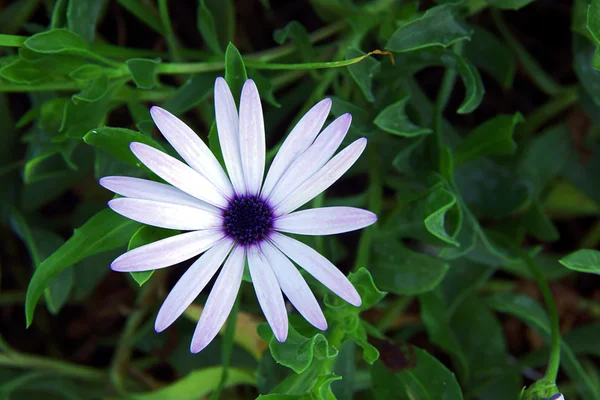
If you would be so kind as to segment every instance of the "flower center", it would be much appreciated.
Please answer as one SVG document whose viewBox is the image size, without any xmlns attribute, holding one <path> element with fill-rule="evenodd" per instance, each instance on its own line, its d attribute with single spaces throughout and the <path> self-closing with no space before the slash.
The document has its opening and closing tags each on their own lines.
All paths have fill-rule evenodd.
<svg viewBox="0 0 600 400">
<path fill-rule="evenodd" d="M 259 242 L 265 238 L 272 227 L 273 223 L 273 213 L 271 208 L 264 200 L 257 196 L 251 196 L 247 195 L 241 196 L 237 195 L 230 200 L 228 207 L 223 212 L 224 226 L 226 234 L 242 245 L 249 245 Z"/>
</svg>

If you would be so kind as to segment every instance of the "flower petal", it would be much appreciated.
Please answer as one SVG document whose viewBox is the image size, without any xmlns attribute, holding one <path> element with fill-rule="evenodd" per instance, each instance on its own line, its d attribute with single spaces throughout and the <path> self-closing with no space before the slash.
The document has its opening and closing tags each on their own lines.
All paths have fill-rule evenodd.
<svg viewBox="0 0 600 400">
<path fill-rule="evenodd" d="M 312 107 L 300 120 L 295 126 L 285 140 L 274 158 L 266 176 L 262 190 L 262 196 L 265 198 L 269 197 L 272 191 L 281 177 L 294 160 L 310 146 L 321 129 L 330 111 L 332 102 L 330 99 L 324 99 Z"/>
<path fill-rule="evenodd" d="M 228 238 L 224 238 L 205 253 L 196 261 L 192 264 L 175 285 L 165 300 L 158 313 L 155 323 L 155 331 L 161 332 L 173 323 L 193 301 L 200 293 L 214 275 L 223 262 L 233 245 L 233 241 Z"/>
<path fill-rule="evenodd" d="M 277 278 L 279 284 L 283 292 L 289 300 L 304 318 L 314 326 L 321 330 L 327 330 L 327 323 L 322 311 L 314 295 L 305 280 L 297 269 L 285 255 L 269 242 L 261 244 L 261 248 L 270 265 L 275 266 L 273 270 Z"/>
<path fill-rule="evenodd" d="M 339 179 L 356 161 L 365 149 L 367 141 L 364 137 L 352 143 L 334 157 L 318 171 L 309 178 L 280 203 L 275 206 L 274 210 L 277 215 L 281 215 L 286 214 L 296 209 L 312 199 L 325 190 Z"/>
<path fill-rule="evenodd" d="M 115 193 L 126 197 L 146 200 L 150 200 L 199 208 L 214 213 L 220 213 L 219 209 L 194 197 L 187 194 L 173 186 L 148 180 L 137 178 L 121 176 L 108 176 L 100 179 L 99 184 Z"/>
<path fill-rule="evenodd" d="M 211 291 L 201 315 L 193 336 L 191 344 L 191 353 L 197 353 L 202 350 L 211 342 L 221 329 L 230 313 L 236 299 L 240 286 L 244 269 L 245 255 L 245 251 L 243 246 L 237 246 L 231 253 L 225 263 Z"/>
<path fill-rule="evenodd" d="M 313 235 L 326 235 L 342 233 L 360 229 L 370 225 L 377 221 L 377 216 L 373 213 L 369 211 L 352 207 L 326 207 L 299 211 L 279 217 L 274 222 L 274 229 L 280 231 L 296 234 Z"/>
<path fill-rule="evenodd" d="M 255 84 L 251 79 L 248 79 L 243 86 L 240 100 L 239 123 L 240 150 L 242 166 L 248 194 L 259 194 L 263 178 L 265 166 L 265 137 L 263 116 L 261 103 L 259 94 Z"/>
<path fill-rule="evenodd" d="M 150 109 L 151 115 L 155 123 L 163 135 L 186 162 L 190 166 L 212 182 L 221 192 L 226 197 L 233 197 L 233 190 L 228 178 L 214 155 L 206 145 L 191 128 L 175 116 L 160 107 L 155 106 Z"/>
<path fill-rule="evenodd" d="M 358 307 L 363 303 L 358 292 L 344 274 L 340 271 L 328 260 L 310 247 L 296 240 L 278 233 L 273 233 L 270 238 L 278 248 L 286 255 L 334 293 L 349 303 Z"/>
<path fill-rule="evenodd" d="M 278 341 L 283 342 L 287 338 L 288 330 L 288 324 L 287 313 L 281 290 L 277 279 L 270 264 L 257 246 L 250 246 L 247 251 L 249 270 L 258 300 L 265 317 Z"/>
<path fill-rule="evenodd" d="M 127 198 L 117 198 L 108 202 L 108 206 L 114 211 L 126 217 L 135 221 L 150 225 L 168 229 L 189 230 L 198 230 L 222 227 L 222 217 L 218 215 L 198 208 L 147 200 Z"/>
<path fill-rule="evenodd" d="M 317 138 L 313 144 L 302 154 L 295 160 L 283 175 L 275 187 L 269 199 L 272 204 L 278 204 L 323 166 L 333 155 L 342 142 L 349 128 L 352 119 L 350 114 L 344 114 L 331 123 Z"/>
<path fill-rule="evenodd" d="M 242 194 L 246 192 L 246 188 L 241 161 L 240 145 L 239 138 L 239 126 L 238 113 L 234 99 L 226 82 L 222 77 L 218 77 L 215 82 L 214 96 L 216 124 L 221 148 L 225 164 L 232 184 L 236 192 Z"/>
<path fill-rule="evenodd" d="M 195 170 L 178 160 L 150 146 L 135 142 L 130 145 L 131 150 L 142 163 L 163 179 L 184 192 L 215 206 L 223 208 L 227 205 L 227 200 L 209 180 Z"/>
<path fill-rule="evenodd" d="M 203 230 L 184 233 L 154 242 L 131 250 L 123 254 L 112 262 L 111 267 L 114 271 L 123 272 L 132 272 L 153 270 L 168 267 L 187 260 L 205 251 L 212 246 L 218 241 L 223 238 L 224 234 L 218 231 L 212 230 Z"/>
</svg>

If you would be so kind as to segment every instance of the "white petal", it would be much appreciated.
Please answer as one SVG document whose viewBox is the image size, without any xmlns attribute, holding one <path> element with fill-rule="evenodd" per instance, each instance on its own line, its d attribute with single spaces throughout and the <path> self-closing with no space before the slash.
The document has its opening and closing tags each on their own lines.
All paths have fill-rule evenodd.
<svg viewBox="0 0 600 400">
<path fill-rule="evenodd" d="M 212 230 L 198 231 L 188 232 L 164 239 L 133 249 L 120 256 L 112 262 L 111 269 L 120 272 L 132 272 L 153 270 L 168 267 L 187 260 L 205 251 L 214 245 L 218 241 L 223 238 L 224 234 L 218 231 Z"/>
<path fill-rule="evenodd" d="M 349 303 L 357 307 L 362 304 L 360 296 L 354 287 L 344 274 L 340 271 L 328 260 L 310 247 L 296 240 L 278 233 L 271 233 L 271 239 L 282 252 L 299 265 L 320 282 L 340 297 Z"/>
<path fill-rule="evenodd" d="M 365 149 L 367 141 L 364 137 L 352 143 L 334 157 L 318 171 L 309 178 L 284 200 L 276 206 L 274 210 L 277 215 L 282 215 L 291 212 L 306 203 L 325 190 L 339 179 L 356 161 Z"/>
<path fill-rule="evenodd" d="M 243 171 L 248 194 L 259 194 L 264 173 L 265 165 L 265 138 L 264 125 L 261 102 L 259 94 L 255 84 L 250 78 L 244 84 L 241 95 L 239 116 L 240 150 Z"/>
<path fill-rule="evenodd" d="M 332 103 L 330 99 L 324 99 L 311 108 L 300 120 L 292 130 L 277 153 L 268 171 L 262 190 L 262 196 L 265 198 L 269 197 L 275 186 L 286 170 L 298 156 L 304 152 L 313 142 L 323 125 L 331 108 Z"/>
<path fill-rule="evenodd" d="M 282 291 L 303 317 L 314 326 L 321 330 L 327 330 L 327 323 L 322 311 L 314 295 L 305 280 L 295 266 L 291 263 L 289 259 L 270 243 L 266 242 L 260 246 L 263 253 L 272 267 Z"/>
<path fill-rule="evenodd" d="M 314 235 L 326 235 L 342 233 L 360 229 L 370 225 L 377 221 L 377 216 L 373 213 L 369 211 L 352 207 L 325 207 L 320 208 L 304 210 L 285 215 L 278 218 L 274 221 L 274 229 L 295 234 Z"/>
<path fill-rule="evenodd" d="M 246 189 L 241 161 L 238 113 L 234 99 L 226 82 L 222 77 L 218 77 L 215 82 L 214 96 L 216 124 L 221 148 L 225 164 L 235 191 L 241 194 L 245 193 Z"/>
<path fill-rule="evenodd" d="M 333 155 L 342 142 L 350 126 L 351 120 L 351 114 L 344 114 L 331 123 L 317 138 L 313 144 L 302 154 L 298 157 L 286 171 L 277 184 L 273 191 L 269 200 L 272 204 L 278 204 L 323 166 Z"/>
<path fill-rule="evenodd" d="M 158 313 L 155 323 L 155 331 L 161 332 L 173 323 L 193 301 L 201 292 L 216 272 L 229 252 L 233 244 L 232 240 L 228 238 L 224 238 L 205 253 L 196 261 L 190 267 L 181 277 L 169 294 L 165 300 Z"/>
<path fill-rule="evenodd" d="M 220 213 L 219 209 L 194 197 L 187 194 L 173 186 L 148 180 L 137 178 L 121 176 L 108 176 L 100 179 L 99 184 L 113 192 L 125 197 L 148 200 L 152 200 L 167 203 L 183 205 L 197 208 L 214 213 Z"/>
<path fill-rule="evenodd" d="M 288 323 L 287 314 L 284 301 L 280 287 L 272 268 L 257 246 L 251 246 L 247 250 L 249 269 L 252 280 L 259 303 L 268 323 L 273 331 L 275 336 L 278 341 L 283 342 L 287 338 L 288 328 Z"/>
<path fill-rule="evenodd" d="M 189 230 L 196 230 L 218 228 L 222 227 L 222 217 L 218 215 L 198 208 L 146 200 L 127 198 L 117 198 L 108 202 L 108 206 L 114 211 L 126 217 L 135 221 L 150 225 L 168 229 Z"/>
<path fill-rule="evenodd" d="M 178 160 L 150 146 L 135 142 L 130 145 L 132 151 L 140 161 L 156 174 L 169 183 L 183 191 L 195 197 L 208 203 L 222 208 L 227 205 L 227 200 L 209 180 L 195 170 Z"/>
<path fill-rule="evenodd" d="M 196 353 L 202 350 L 211 342 L 221 329 L 230 313 L 236 299 L 239 290 L 244 269 L 245 253 L 243 246 L 237 246 L 231 253 L 225 263 L 211 291 L 201 315 L 193 336 L 191 344 L 191 352 Z"/>
<path fill-rule="evenodd" d="M 225 197 L 233 197 L 233 190 L 228 178 L 214 155 L 202 140 L 198 136 L 195 132 L 179 119 L 167 111 L 159 107 L 153 106 L 150 111 L 152 117 L 155 123 L 163 135 L 186 162 L 191 167 L 208 179 L 220 190 Z"/>
</svg>

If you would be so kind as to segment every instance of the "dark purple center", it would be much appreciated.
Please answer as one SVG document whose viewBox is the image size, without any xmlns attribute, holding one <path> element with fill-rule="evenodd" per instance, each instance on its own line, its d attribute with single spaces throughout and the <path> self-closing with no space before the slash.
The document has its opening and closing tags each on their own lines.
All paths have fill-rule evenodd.
<svg viewBox="0 0 600 400">
<path fill-rule="evenodd" d="M 236 196 L 231 199 L 228 206 L 224 211 L 223 215 L 224 221 L 224 228 L 227 235 L 243 245 L 250 245 L 261 241 L 267 236 L 273 225 L 273 213 L 271 208 L 264 200 L 257 196 Z"/>
</svg>

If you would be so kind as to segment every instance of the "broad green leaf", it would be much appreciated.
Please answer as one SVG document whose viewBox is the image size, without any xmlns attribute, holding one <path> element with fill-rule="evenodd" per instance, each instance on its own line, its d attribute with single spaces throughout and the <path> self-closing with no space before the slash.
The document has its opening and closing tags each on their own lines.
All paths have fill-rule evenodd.
<svg viewBox="0 0 600 400">
<path fill-rule="evenodd" d="M 84 141 L 88 144 L 103 150 L 120 160 L 137 167 L 142 167 L 142 164 L 131 151 L 129 147 L 132 142 L 140 142 L 158 149 L 164 152 L 163 147 L 153 139 L 139 132 L 127 129 L 121 128 L 104 127 L 91 130 L 83 137 Z"/>
<path fill-rule="evenodd" d="M 63 81 L 67 79 L 71 73 L 87 63 L 84 58 L 79 57 L 60 55 L 44 55 L 28 60 L 22 57 L 7 65 L 3 66 L 0 70 L 0 76 L 12 82 L 22 84 L 32 84 L 57 81 Z"/>
<path fill-rule="evenodd" d="M 98 65 L 94 64 L 85 64 L 76 69 L 69 73 L 69 77 L 70 77 L 76 80 L 86 81 L 90 81 L 100 77 L 104 72 L 103 68 Z"/>
<path fill-rule="evenodd" d="M 95 32 L 99 17 L 100 11 L 104 6 L 106 0 L 69 0 L 66 16 L 68 29 L 72 32 L 79 35 L 82 39 L 89 43 L 94 41 Z"/>
<path fill-rule="evenodd" d="M 411 361 L 415 366 L 395 373 L 379 362 L 372 367 L 373 385 L 376 399 L 393 399 L 404 400 L 424 399 L 463 400 L 462 391 L 453 373 L 449 370 L 439 361 L 424 350 L 413 347 L 410 356 L 415 358 Z"/>
<path fill-rule="evenodd" d="M 161 60 L 157 60 L 138 58 L 131 58 L 126 61 L 127 66 L 137 87 L 143 89 L 152 89 L 156 84 L 156 69 Z"/>
<path fill-rule="evenodd" d="M 315 62 L 315 52 L 312 45 L 310 37 L 305 27 L 300 23 L 296 21 L 290 21 L 284 28 L 276 30 L 273 35 L 273 39 L 280 45 L 284 44 L 289 39 L 294 45 L 298 51 L 300 58 L 303 62 Z M 352 56 L 347 58 L 353 58 Z"/>
<path fill-rule="evenodd" d="M 586 25 L 591 35 L 595 42 L 596 46 L 600 46 L 600 1 L 596 0 L 592 0 L 588 8 L 587 13 Z"/>
<path fill-rule="evenodd" d="M 57 0 L 54 4 L 52 11 L 51 21 L 49 28 L 52 29 L 65 27 L 67 25 L 66 14 L 67 8 L 69 1 L 67 0 Z"/>
<path fill-rule="evenodd" d="M 395 54 L 395 71 L 414 73 L 427 67 L 436 66 L 443 66 L 456 69 L 462 80 L 465 86 L 465 97 L 457 111 L 460 114 L 465 114 L 474 111 L 482 101 L 485 90 L 479 73 L 472 63 L 448 49 L 431 47 L 406 53 Z"/>
<path fill-rule="evenodd" d="M 222 371 L 221 366 L 217 366 L 194 371 L 168 386 L 149 392 L 137 394 L 130 393 L 125 397 L 119 398 L 122 400 L 128 399 L 135 400 L 163 400 L 167 399 L 188 400 L 196 400 L 204 397 L 217 388 Z M 228 375 L 224 387 L 233 387 L 239 385 L 255 385 L 255 379 L 253 371 L 234 368 L 229 368 Z"/>
<path fill-rule="evenodd" d="M 385 47 L 388 50 L 396 52 L 405 52 L 433 46 L 447 47 L 458 41 L 462 40 L 469 39 L 471 35 L 471 30 L 461 21 L 456 16 L 458 8 L 455 4 L 442 4 L 434 7 L 428 10 L 421 16 L 399 27 L 390 38 Z"/>
<path fill-rule="evenodd" d="M 39 0 L 18 0 L 8 3 L 4 3 L 0 15 L 0 25 L 2 33 L 7 34 L 14 34 L 23 28 L 23 26 L 40 6 Z"/>
<path fill-rule="evenodd" d="M 589 146 L 589 153 L 587 157 L 583 158 L 574 152 L 572 158 L 569 158 L 563 173 L 565 178 L 585 195 L 585 196 L 577 196 L 575 191 L 566 191 L 579 200 L 584 200 L 586 196 L 593 200 L 597 205 L 600 204 L 600 187 L 597 183 L 597 176 L 596 172 L 600 166 L 600 146 L 595 143 Z M 580 203 L 571 203 L 571 208 L 578 211 L 585 204 L 585 200 Z M 587 206 L 592 210 L 594 208 Z"/>
<path fill-rule="evenodd" d="M 212 52 L 218 54 L 222 54 L 228 43 L 234 41 L 236 22 L 235 3 L 230 0 L 200 0 L 199 4 L 197 22 L 199 30 L 204 40 Z"/>
<path fill-rule="evenodd" d="M 410 98 L 410 93 L 405 93 L 400 96 L 400 100 L 388 106 L 379 112 L 373 123 L 382 130 L 389 133 L 405 137 L 414 137 L 429 134 L 433 131 L 429 128 L 421 127 L 412 122 L 406 113 L 406 105 Z"/>
<path fill-rule="evenodd" d="M 595 46 L 588 40 L 582 36 L 575 33 L 572 37 L 573 59 L 573 68 L 578 79 L 582 87 L 590 96 L 593 100 L 596 106 L 600 106 L 600 71 L 599 71 L 593 67 L 593 61 L 595 50 Z"/>
<path fill-rule="evenodd" d="M 500 115 L 486 121 L 478 126 L 465 138 L 460 143 L 454 152 L 454 159 L 457 167 L 458 166 L 476 158 L 494 155 L 500 155 L 513 154 L 516 150 L 517 146 L 513 138 L 515 127 L 518 123 L 524 122 L 523 115 L 517 112 L 513 115 Z"/>
<path fill-rule="evenodd" d="M 474 31 L 470 41 L 465 42 L 464 49 L 465 57 L 471 61 L 476 67 L 486 72 L 500 84 L 505 90 L 512 86 L 516 72 L 516 60 L 513 52 L 500 40 L 490 32 L 480 27 L 474 27 Z"/>
<path fill-rule="evenodd" d="M 108 89 L 108 80 L 106 75 L 102 75 L 90 82 L 89 86 L 83 90 L 79 93 L 72 96 L 72 100 L 76 105 L 79 101 L 92 102 L 96 102 L 102 99 L 103 96 L 107 93 Z"/>
<path fill-rule="evenodd" d="M 238 106 L 242 87 L 247 78 L 247 74 L 243 59 L 237 48 L 231 43 L 227 47 L 225 55 L 225 79 L 233 95 L 234 100 Z"/>
<path fill-rule="evenodd" d="M 333 374 L 321 374 L 320 367 L 322 366 L 318 364 L 313 364 L 307 371 L 301 374 L 293 374 L 289 376 L 275 387 L 270 394 L 258 396 L 257 400 L 330 400 L 334 397 L 331 391 L 331 383 L 342 378 Z"/>
<path fill-rule="evenodd" d="M 380 68 L 380 63 L 373 57 L 366 57 L 366 58 L 357 63 L 352 64 L 346 67 L 350 75 L 359 87 L 367 100 L 372 103 L 375 99 L 372 90 L 372 81 L 375 75 L 379 74 Z M 356 49 L 350 48 L 346 55 L 346 59 L 356 58 L 364 55 L 365 53 Z"/>
<path fill-rule="evenodd" d="M 212 93 L 215 80 L 222 73 L 212 73 L 208 73 L 196 74 L 189 77 L 183 85 L 181 85 L 173 95 L 163 103 L 162 107 L 174 114 L 179 115 L 184 113 L 191 109 L 195 108 L 198 104 L 207 99 L 210 94 Z"/>
<path fill-rule="evenodd" d="M 399 295 L 413 295 L 427 292 L 434 289 L 442 280 L 449 268 L 448 264 L 429 255 L 415 252 L 403 246 L 400 242 L 393 239 L 378 238 L 378 242 L 373 251 L 373 260 L 370 266 L 370 271 L 377 286 L 382 289 Z"/>
<path fill-rule="evenodd" d="M 39 265 L 30 281 L 26 297 L 26 311 L 27 327 L 31 324 L 36 305 L 42 293 L 48 285 L 51 279 L 55 277 L 61 272 L 76 263 L 91 255 L 113 249 L 125 245 L 140 224 L 123 217 L 106 208 L 94 216 L 74 232 L 73 236 L 62 246 Z"/>
<path fill-rule="evenodd" d="M 357 308 L 353 306 L 348 305 L 351 311 L 358 312 L 368 310 L 380 302 L 386 294 L 386 292 L 379 290 L 375 284 L 370 272 L 366 268 L 362 267 L 356 272 L 353 272 L 349 274 L 348 278 L 353 285 L 357 290 L 361 298 L 362 302 L 361 306 Z"/>
<path fill-rule="evenodd" d="M 545 212 L 542 204 L 538 200 L 534 200 L 529 208 L 523 217 L 522 222 L 523 226 L 527 229 L 527 232 L 539 240 L 544 241 L 555 241 L 559 239 L 559 233 L 549 216 Z"/>
<path fill-rule="evenodd" d="M 536 0 L 485 0 L 486 3 L 494 7 L 502 9 L 517 10 L 521 8 L 526 6 Z"/>
<path fill-rule="evenodd" d="M 80 36 L 66 29 L 53 29 L 29 37 L 24 43 L 24 46 L 30 50 L 38 53 L 49 54 L 61 54 L 84 55 L 89 55 L 89 46 Z"/>
<path fill-rule="evenodd" d="M 132 235 L 129 241 L 127 251 L 133 250 L 133 249 L 173 236 L 179 233 L 179 231 L 159 228 L 150 226 L 142 226 Z M 149 270 L 151 271 L 133 272 L 130 273 L 134 280 L 141 286 L 149 280 L 155 270 Z"/>
<path fill-rule="evenodd" d="M 588 273 L 600 274 L 600 251 L 589 249 L 580 249 L 568 255 L 560 260 L 560 263 L 569 269 L 581 272 Z"/>
</svg>

